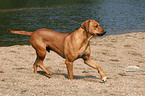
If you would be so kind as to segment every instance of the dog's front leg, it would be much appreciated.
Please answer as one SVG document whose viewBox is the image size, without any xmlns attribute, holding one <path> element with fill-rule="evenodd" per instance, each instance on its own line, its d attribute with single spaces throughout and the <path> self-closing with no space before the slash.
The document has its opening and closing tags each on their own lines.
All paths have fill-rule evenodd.
<svg viewBox="0 0 145 96">
<path fill-rule="evenodd" d="M 66 59 L 65 61 L 66 67 L 67 65 L 68 77 L 71 81 L 72 80 L 74 79 L 73 76 L 73 62 L 70 62 L 70 61 Z"/>
<path fill-rule="evenodd" d="M 106 81 L 107 77 L 106 76 L 103 72 L 100 66 L 98 65 L 89 57 L 90 58 L 88 58 L 84 60 L 85 64 L 86 64 L 96 69 L 97 69 L 101 76 L 102 80 L 102 81 Z"/>
</svg>

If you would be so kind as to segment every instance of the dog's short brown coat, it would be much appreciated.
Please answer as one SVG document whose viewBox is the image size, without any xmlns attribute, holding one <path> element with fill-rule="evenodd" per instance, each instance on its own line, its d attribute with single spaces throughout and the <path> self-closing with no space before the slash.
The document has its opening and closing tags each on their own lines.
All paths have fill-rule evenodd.
<svg viewBox="0 0 145 96">
<path fill-rule="evenodd" d="M 90 57 L 90 49 L 89 42 L 92 36 L 101 36 L 105 34 L 106 32 L 100 26 L 100 24 L 93 20 L 87 20 L 81 24 L 81 27 L 77 30 L 71 33 L 61 33 L 48 29 L 40 29 L 35 31 L 35 32 L 17 31 L 9 30 L 8 28 L 8 32 L 25 35 L 30 36 L 31 36 L 31 41 L 30 39 L 31 44 L 36 51 L 37 57 L 35 62 L 33 66 L 34 68 L 34 72 L 37 73 L 37 67 L 39 67 L 44 70 L 47 74 L 51 75 L 53 73 L 43 66 L 43 61 L 45 57 L 46 53 L 47 50 L 48 52 L 51 50 L 52 50 L 61 56 L 66 59 L 65 62 L 67 66 L 68 73 L 69 79 L 73 79 L 73 63 L 76 59 L 81 58 L 84 60 L 85 64 L 86 64 L 96 69 L 97 69 L 100 74 L 103 81 L 106 81 L 106 77 L 102 70 Z"/>
</svg>

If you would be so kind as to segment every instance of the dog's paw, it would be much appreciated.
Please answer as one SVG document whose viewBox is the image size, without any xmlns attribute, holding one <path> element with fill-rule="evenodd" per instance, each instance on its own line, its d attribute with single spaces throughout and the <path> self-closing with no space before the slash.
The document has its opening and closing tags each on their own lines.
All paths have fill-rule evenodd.
<svg viewBox="0 0 145 96">
<path fill-rule="evenodd" d="M 46 77 L 51 78 L 53 74 L 45 74 Z"/>
<path fill-rule="evenodd" d="M 102 78 L 102 81 L 105 82 L 107 81 L 107 77 L 105 76 L 106 77 Z"/>
</svg>

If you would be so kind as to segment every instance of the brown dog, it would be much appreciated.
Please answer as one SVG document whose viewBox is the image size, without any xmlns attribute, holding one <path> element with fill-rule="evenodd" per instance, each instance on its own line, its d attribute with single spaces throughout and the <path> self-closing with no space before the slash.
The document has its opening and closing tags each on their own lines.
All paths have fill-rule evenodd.
<svg viewBox="0 0 145 96">
<path fill-rule="evenodd" d="M 93 61 L 90 57 L 90 49 L 89 42 L 92 36 L 101 36 L 105 34 L 107 32 L 105 31 L 100 26 L 100 24 L 93 20 L 88 20 L 82 23 L 80 28 L 74 32 L 70 33 L 61 33 L 48 29 L 40 29 L 34 32 L 18 31 L 8 30 L 8 32 L 13 33 L 20 34 L 24 35 L 31 36 L 31 41 L 30 39 L 31 44 L 36 51 L 37 55 L 36 61 L 35 62 L 33 66 L 34 68 L 34 73 L 37 73 L 37 67 L 39 67 L 44 70 L 47 74 L 51 75 L 53 73 L 47 69 L 43 66 L 43 61 L 45 57 L 46 53 L 46 49 L 49 53 L 51 49 L 52 50 L 61 56 L 66 59 L 65 62 L 67 66 L 68 75 L 71 80 L 73 79 L 73 63 L 76 59 L 81 58 L 84 60 L 85 64 L 86 64 L 96 69 L 97 69 L 101 76 L 102 80 L 102 81 L 106 81 L 106 77 L 101 68 L 95 63 Z"/>
</svg>

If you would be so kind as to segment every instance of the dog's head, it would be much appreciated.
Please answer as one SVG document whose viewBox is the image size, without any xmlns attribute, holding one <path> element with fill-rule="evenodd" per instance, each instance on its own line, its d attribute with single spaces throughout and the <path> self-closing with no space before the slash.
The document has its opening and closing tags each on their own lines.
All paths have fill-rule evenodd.
<svg viewBox="0 0 145 96">
<path fill-rule="evenodd" d="M 99 23 L 94 20 L 88 20 L 84 22 L 81 24 L 81 26 L 87 33 L 88 34 L 95 36 L 102 36 L 107 32 L 102 28 L 101 28 Z"/>
</svg>

